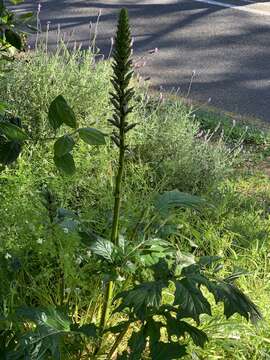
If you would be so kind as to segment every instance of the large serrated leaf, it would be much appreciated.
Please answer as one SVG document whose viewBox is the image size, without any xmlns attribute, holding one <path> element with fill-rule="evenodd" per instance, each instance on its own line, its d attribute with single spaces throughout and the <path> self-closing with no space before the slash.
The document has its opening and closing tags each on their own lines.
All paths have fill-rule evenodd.
<svg viewBox="0 0 270 360">
<path fill-rule="evenodd" d="M 50 125 L 51 125 L 54 130 L 58 129 L 63 123 L 72 128 L 76 128 L 77 124 L 76 123 L 76 119 L 75 114 L 62 95 L 58 95 L 50 104 L 48 116 Z"/>
<path fill-rule="evenodd" d="M 52 307 L 46 308 L 19 308 L 17 311 L 17 317 L 29 320 L 35 323 L 37 328 L 32 332 L 28 332 L 21 338 L 21 345 L 27 356 L 26 359 L 43 359 L 44 354 L 48 351 L 52 356 L 53 359 L 60 360 L 61 356 L 61 338 L 65 335 L 71 332 L 70 328 L 71 322 L 66 316 L 56 309 Z"/>
<path fill-rule="evenodd" d="M 206 204 L 205 200 L 197 196 L 182 192 L 178 191 L 180 190 L 175 189 L 175 190 L 165 192 L 157 197 L 155 205 L 156 209 L 162 214 L 165 215 L 171 211 L 172 209 L 183 208 L 198 208 L 201 206 Z"/>
<path fill-rule="evenodd" d="M 162 342 L 158 342 L 154 348 L 152 353 L 151 354 L 151 359 L 154 360 L 176 360 L 182 357 L 187 354 L 186 350 L 186 346 L 178 343 L 174 343 L 172 342 L 168 343 Z"/>
<path fill-rule="evenodd" d="M 53 307 L 43 308 L 31 308 L 24 307 L 17 309 L 17 314 L 18 316 L 32 321 L 44 330 L 46 330 L 47 335 L 57 332 L 69 332 L 70 330 L 71 321 L 64 315 L 59 311 Z"/>
<path fill-rule="evenodd" d="M 149 336 L 150 353 L 151 351 L 151 355 L 155 350 L 154 350 L 157 344 L 160 340 L 161 334 L 161 328 L 164 326 L 162 322 L 156 321 L 152 318 L 151 319 L 147 321 L 147 323 L 145 327 L 148 338 Z"/>
<path fill-rule="evenodd" d="M 223 302 L 224 306 L 224 313 L 227 318 L 231 317 L 233 314 L 237 313 L 243 316 L 248 320 L 250 320 L 254 323 L 263 318 L 256 305 L 241 291 L 238 287 L 231 283 L 221 282 L 216 283 L 212 283 L 208 289 L 212 292 L 215 298 L 216 302 Z"/>
<path fill-rule="evenodd" d="M 128 357 L 129 360 L 141 360 L 142 358 L 142 354 L 145 348 L 146 344 L 146 335 L 144 331 L 144 328 L 141 328 L 140 331 L 136 332 L 134 332 L 128 342 L 128 344 L 130 349 L 130 353 Z"/>
<path fill-rule="evenodd" d="M 208 340 L 208 338 L 206 334 L 201 330 L 195 327 L 184 321 L 178 319 L 171 316 L 170 313 L 166 313 L 167 323 L 167 330 L 169 337 L 175 336 L 179 337 L 183 337 L 187 333 L 190 335 L 195 345 L 202 347 L 204 347 L 204 345 Z"/>
<path fill-rule="evenodd" d="M 91 337 L 96 338 L 97 336 L 97 328 L 95 324 L 85 324 L 81 326 L 80 326 L 76 324 L 72 324 L 71 327 L 71 331 L 73 332 L 82 334 L 88 337 Z"/>
<path fill-rule="evenodd" d="M 197 287 L 195 282 L 187 278 L 183 278 L 183 279 L 175 281 L 176 288 L 175 293 L 174 305 L 179 305 L 179 309 L 178 316 L 179 318 L 190 317 L 199 323 L 199 316 L 204 313 L 211 315 L 211 307 L 209 303 L 202 293 L 198 286 Z"/>
<path fill-rule="evenodd" d="M 107 260 L 110 262 L 113 262 L 113 258 L 114 244 L 110 241 L 102 238 L 98 238 L 96 241 L 91 244 L 90 248 L 94 254 L 98 255 Z"/>
<path fill-rule="evenodd" d="M 163 282 L 157 281 L 151 281 L 140 284 L 136 286 L 132 289 L 128 291 L 123 292 L 117 295 L 115 299 L 122 298 L 122 301 L 118 308 L 114 312 L 119 312 L 126 308 L 128 308 L 136 314 L 139 318 L 143 319 L 146 315 L 148 310 L 153 308 L 157 309 L 161 306 L 162 293 L 162 289 L 167 286 Z"/>
</svg>

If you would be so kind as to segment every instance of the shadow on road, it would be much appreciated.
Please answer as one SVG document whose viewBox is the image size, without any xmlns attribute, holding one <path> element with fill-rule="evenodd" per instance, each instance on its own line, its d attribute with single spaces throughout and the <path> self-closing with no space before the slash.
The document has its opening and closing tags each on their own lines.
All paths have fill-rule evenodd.
<svg viewBox="0 0 270 360">
<path fill-rule="evenodd" d="M 166 89 L 176 88 L 180 87 L 182 94 L 186 94 L 193 70 L 197 73 L 193 81 L 191 97 L 203 102 L 212 97 L 212 103 L 228 111 L 259 117 L 270 121 L 270 91 L 269 87 L 270 75 L 270 30 L 269 23 L 270 17 L 257 16 L 246 13 L 223 8 L 189 0 L 181 0 L 177 3 L 160 5 L 146 4 L 142 1 L 120 1 L 106 2 L 98 1 L 47 0 L 42 3 L 41 17 L 43 29 L 50 20 L 50 28 L 55 31 L 59 23 L 67 37 L 74 31 L 69 43 L 78 42 L 87 47 L 89 43 L 89 24 L 96 22 L 99 11 L 101 11 L 100 23 L 98 29 L 97 44 L 103 54 L 107 55 L 110 47 L 110 39 L 114 34 L 117 17 L 120 8 L 124 6 L 128 8 L 135 41 L 134 45 L 135 53 L 139 56 L 152 48 L 159 48 L 159 54 L 152 59 L 147 67 L 143 69 L 142 74 L 151 77 L 152 85 L 157 88 L 161 85 Z M 49 37 L 49 46 L 53 48 L 56 44 L 56 37 L 53 31 Z M 28 1 L 25 6 L 36 6 L 36 2 Z"/>
</svg>

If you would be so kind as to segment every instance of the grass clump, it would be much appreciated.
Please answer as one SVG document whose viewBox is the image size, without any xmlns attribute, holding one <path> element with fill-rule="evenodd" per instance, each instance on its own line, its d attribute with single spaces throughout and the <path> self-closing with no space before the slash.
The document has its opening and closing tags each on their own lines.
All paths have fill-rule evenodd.
<svg viewBox="0 0 270 360">
<path fill-rule="evenodd" d="M 211 133 L 206 134 L 201 132 L 199 122 L 192 120 L 192 113 L 179 101 L 172 102 L 168 101 L 158 106 L 157 110 L 147 115 L 146 120 L 143 120 L 141 127 L 136 135 L 142 143 L 139 149 L 139 155 L 141 160 L 149 165 L 153 173 L 158 181 L 164 178 L 165 186 L 171 189 L 175 188 L 193 193 L 204 192 L 229 174 L 231 168 L 238 155 L 238 149 L 230 150 L 220 137 L 215 143 L 211 139 Z"/>
<path fill-rule="evenodd" d="M 49 105 L 54 98 L 60 94 L 64 96 L 75 111 L 78 119 L 84 124 L 88 124 L 106 119 L 106 113 L 108 110 L 108 81 L 111 71 L 109 62 L 96 62 L 93 54 L 89 51 L 81 51 L 79 50 L 69 51 L 63 43 L 54 54 L 49 54 L 41 48 L 32 53 L 28 53 L 22 58 L 13 63 L 13 70 L 1 81 L 0 90 L 1 96 L 3 100 L 7 101 L 13 114 L 20 117 L 28 128 L 33 137 L 41 137 L 48 134 L 47 117 Z"/>
<path fill-rule="evenodd" d="M 55 54 L 48 54 L 42 50 L 26 55 L 24 59 L 17 62 L 12 70 L 1 83 L 0 91 L 5 101 L 9 103 L 12 114 L 20 117 L 34 139 L 51 136 L 47 126 L 47 113 L 50 102 L 59 94 L 63 94 L 74 110 L 81 124 L 85 126 L 95 125 L 107 132 L 108 126 L 106 121 L 111 115 L 108 100 L 108 94 L 111 89 L 109 79 L 111 72 L 109 62 L 95 62 L 95 57 L 90 52 L 68 51 L 63 44 Z M 235 158 L 237 151 L 230 152 L 221 138 L 213 146 L 209 135 L 200 133 L 199 123 L 192 121 L 192 114 L 181 102 L 161 103 L 155 99 L 156 109 L 144 90 L 137 88 L 137 96 L 134 102 L 134 110 L 130 120 L 139 125 L 131 137 L 132 151 L 129 158 L 139 158 L 141 165 L 149 169 L 149 178 L 156 183 L 164 182 L 166 188 L 178 188 L 183 191 L 202 192 L 226 175 Z"/>
<path fill-rule="evenodd" d="M 232 115 L 231 117 L 221 114 L 217 114 L 212 111 L 206 111 L 202 109 L 195 110 L 195 118 L 199 122 L 202 129 L 206 131 L 210 130 L 211 132 L 215 132 L 216 134 L 224 136 L 224 138 L 231 142 L 238 142 L 240 141 L 248 145 L 258 146 L 269 145 L 270 137 L 269 128 L 255 121 L 235 120 Z"/>
</svg>

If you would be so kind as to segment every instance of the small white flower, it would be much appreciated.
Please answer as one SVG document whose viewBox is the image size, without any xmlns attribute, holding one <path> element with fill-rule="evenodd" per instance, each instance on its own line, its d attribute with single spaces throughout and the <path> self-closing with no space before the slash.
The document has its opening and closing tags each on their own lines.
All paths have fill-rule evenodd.
<svg viewBox="0 0 270 360">
<path fill-rule="evenodd" d="M 41 317 L 43 322 L 46 322 L 48 318 L 45 312 L 42 312 Z"/>
<path fill-rule="evenodd" d="M 125 277 L 123 276 L 118 275 L 117 280 L 121 282 L 124 281 L 125 281 Z"/>
<path fill-rule="evenodd" d="M 64 293 L 68 294 L 72 291 L 71 290 L 70 288 L 66 288 L 64 291 Z"/>
<path fill-rule="evenodd" d="M 74 291 L 77 295 L 78 294 L 81 292 L 81 289 L 79 288 L 75 288 Z"/>
<path fill-rule="evenodd" d="M 86 254 L 88 256 L 86 257 L 91 257 L 92 253 L 91 250 L 88 250 Z"/>
<path fill-rule="evenodd" d="M 13 257 L 12 256 L 12 255 L 7 252 L 5 255 L 5 259 L 7 260 Z"/>
<path fill-rule="evenodd" d="M 69 231 L 69 229 L 67 228 L 63 228 L 64 233 L 68 233 Z"/>
<path fill-rule="evenodd" d="M 83 259 L 83 257 L 82 256 L 78 256 L 75 261 L 76 264 L 79 265 L 82 263 Z"/>
<path fill-rule="evenodd" d="M 41 245 L 43 243 L 43 239 L 39 238 L 39 240 L 38 238 L 36 242 L 37 242 L 38 245 L 39 243 Z"/>
</svg>

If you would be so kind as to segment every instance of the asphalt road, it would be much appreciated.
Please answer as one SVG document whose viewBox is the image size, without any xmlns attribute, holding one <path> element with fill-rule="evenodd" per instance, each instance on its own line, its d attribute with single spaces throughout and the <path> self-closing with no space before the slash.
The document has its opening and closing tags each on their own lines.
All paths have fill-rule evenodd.
<svg viewBox="0 0 270 360">
<path fill-rule="evenodd" d="M 58 23 L 71 45 L 76 41 L 87 47 L 89 43 L 89 23 L 96 24 L 98 12 L 101 11 L 98 28 L 97 44 L 107 57 L 110 46 L 110 40 L 114 33 L 118 10 L 125 5 L 129 10 L 134 40 L 134 54 L 138 57 L 146 54 L 150 49 L 159 48 L 158 52 L 153 55 L 148 56 L 147 65 L 141 70 L 143 77 L 150 77 L 151 85 L 158 89 L 161 85 L 165 91 L 180 88 L 179 94 L 186 97 L 188 93 L 190 98 L 200 102 L 207 102 L 211 97 L 211 104 L 224 110 L 246 116 L 259 118 L 270 122 L 270 2 L 262 1 L 251 2 L 246 0 L 219 0 L 222 4 L 216 5 L 216 1 L 170 0 L 131 0 L 127 1 L 113 0 L 109 1 L 89 0 L 43 0 L 40 15 L 44 29 L 48 20 L 52 29 L 57 29 Z M 54 47 L 56 43 L 56 34 L 52 32 L 49 37 L 49 47 Z M 25 9 L 37 7 L 37 1 L 27 0 Z M 191 91 L 188 91 L 192 78 Z M 231 9 L 230 5 L 237 6 Z"/>
</svg>

